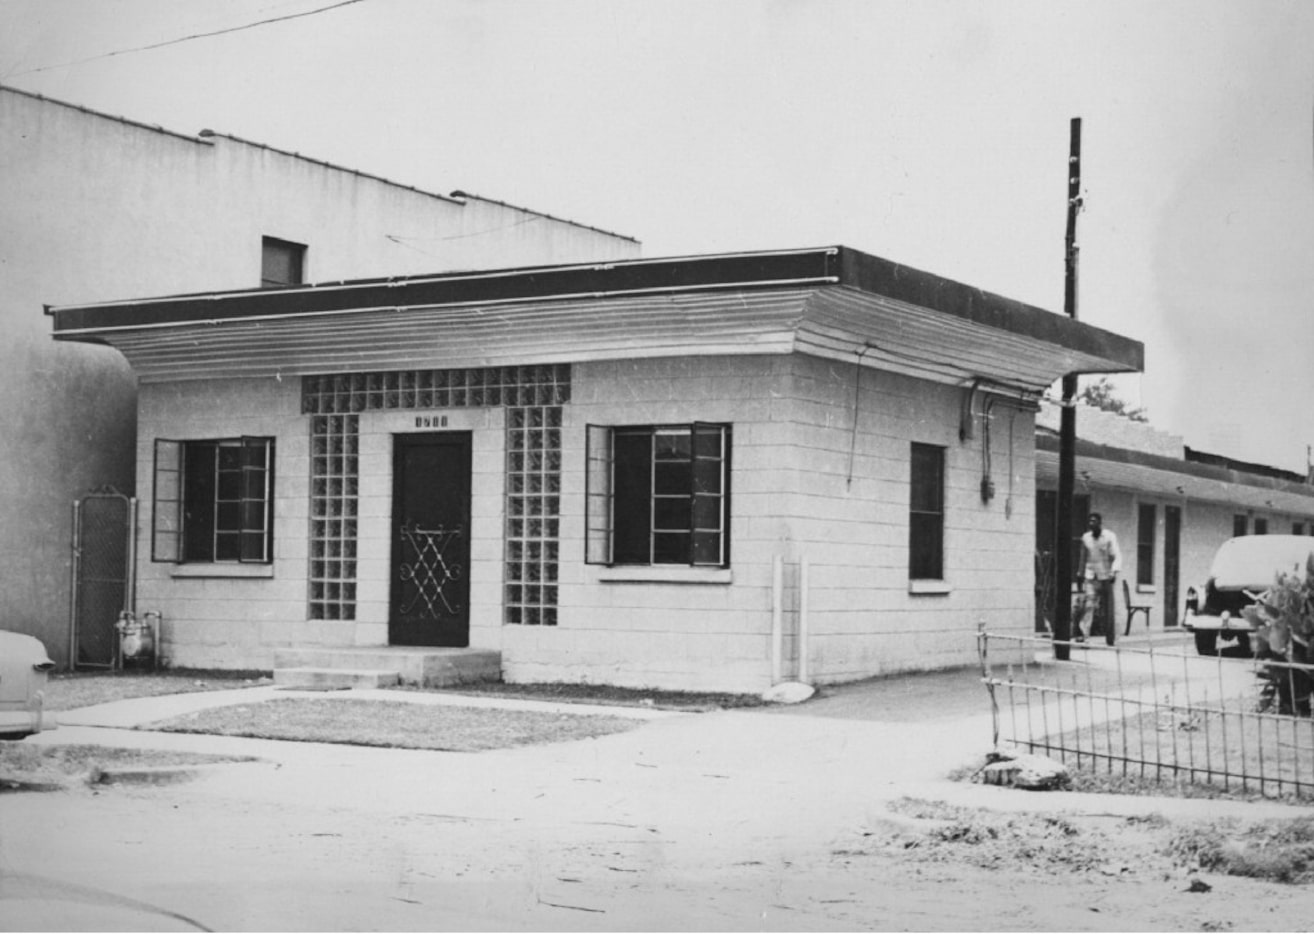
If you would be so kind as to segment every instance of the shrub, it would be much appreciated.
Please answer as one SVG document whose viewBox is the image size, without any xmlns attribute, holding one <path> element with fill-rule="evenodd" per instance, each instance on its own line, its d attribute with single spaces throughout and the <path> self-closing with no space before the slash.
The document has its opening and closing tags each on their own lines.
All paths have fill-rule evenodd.
<svg viewBox="0 0 1314 934">
<path fill-rule="evenodd" d="M 1279 573 L 1273 586 L 1260 596 L 1256 603 L 1242 612 L 1255 629 L 1257 658 L 1268 663 L 1262 666 L 1261 674 L 1266 680 L 1261 705 L 1265 710 L 1274 707 L 1281 713 L 1304 716 L 1311 715 L 1311 696 L 1314 692 L 1314 553 L 1310 553 L 1304 573 Z"/>
</svg>

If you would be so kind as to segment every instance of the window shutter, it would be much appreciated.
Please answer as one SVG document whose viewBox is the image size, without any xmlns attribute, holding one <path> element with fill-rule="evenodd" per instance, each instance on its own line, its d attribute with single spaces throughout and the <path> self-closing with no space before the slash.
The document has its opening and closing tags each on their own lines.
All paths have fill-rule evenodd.
<svg viewBox="0 0 1314 934">
<path fill-rule="evenodd" d="M 272 557 L 272 476 L 274 443 L 272 439 L 243 436 L 241 442 L 242 480 L 240 502 L 240 548 L 239 561 L 247 563 L 268 563 Z"/>
<path fill-rule="evenodd" d="M 178 563 L 182 560 L 181 545 L 183 495 L 182 486 L 183 443 L 158 437 L 155 441 L 154 460 L 154 491 L 152 522 L 152 561 Z"/>
<path fill-rule="evenodd" d="M 690 560 L 691 565 L 722 566 L 726 565 L 725 533 L 725 439 L 729 435 L 724 424 L 695 423 L 690 426 L 691 486 L 691 527 Z"/>
<path fill-rule="evenodd" d="M 608 565 L 612 564 L 612 475 L 611 430 L 609 426 L 587 425 L 586 430 L 586 563 Z"/>
</svg>

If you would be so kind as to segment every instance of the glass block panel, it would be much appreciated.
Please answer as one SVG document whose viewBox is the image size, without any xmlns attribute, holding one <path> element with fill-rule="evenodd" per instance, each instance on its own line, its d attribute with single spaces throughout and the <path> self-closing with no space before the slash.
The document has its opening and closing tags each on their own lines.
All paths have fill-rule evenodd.
<svg viewBox="0 0 1314 934">
<path fill-rule="evenodd" d="M 381 410 L 503 406 L 506 410 L 506 581 L 519 585 L 514 595 L 507 589 L 504 620 L 509 624 L 556 625 L 556 587 L 524 587 L 526 581 L 556 582 L 563 406 L 570 398 L 571 370 L 569 363 L 521 366 L 366 372 L 302 377 L 301 411 L 310 417 L 310 541 L 308 615 L 311 619 L 355 619 L 359 452 L 359 417 L 356 413 Z"/>
</svg>

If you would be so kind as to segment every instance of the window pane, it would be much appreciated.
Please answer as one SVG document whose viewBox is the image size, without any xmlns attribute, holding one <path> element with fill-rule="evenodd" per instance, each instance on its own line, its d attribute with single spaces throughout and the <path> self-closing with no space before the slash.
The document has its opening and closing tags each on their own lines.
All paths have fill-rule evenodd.
<svg viewBox="0 0 1314 934">
<path fill-rule="evenodd" d="M 241 545 L 240 534 L 233 532 L 218 532 L 215 538 L 215 550 L 214 561 L 238 561 L 241 556 L 240 549 Z"/>
<path fill-rule="evenodd" d="M 911 447 L 909 550 L 909 572 L 912 579 L 943 579 L 943 494 L 944 448 L 913 443 Z"/>
<path fill-rule="evenodd" d="M 718 459 L 722 457 L 722 443 L 723 429 L 719 426 L 711 426 L 701 425 L 696 428 L 694 447 L 696 456 L 700 458 L 704 457 Z"/>
<path fill-rule="evenodd" d="M 704 530 L 721 531 L 721 498 L 716 496 L 700 495 L 694 498 L 694 528 Z"/>
<path fill-rule="evenodd" d="M 257 532 L 263 534 L 267 512 L 266 505 L 263 501 L 248 501 L 240 503 L 241 521 L 241 530 L 248 532 Z"/>
<path fill-rule="evenodd" d="M 216 449 L 214 443 L 188 443 L 185 448 L 183 477 L 184 497 L 183 560 L 188 561 L 214 561 L 215 502 L 216 482 Z"/>
<path fill-rule="evenodd" d="M 1155 534 L 1157 522 L 1157 510 L 1154 504 L 1141 504 L 1138 508 L 1137 549 L 1137 584 L 1152 584 L 1154 579 L 1155 549 Z"/>
<path fill-rule="evenodd" d="M 653 500 L 653 525 L 655 530 L 668 531 L 678 531 L 690 529 L 691 503 L 687 496 L 681 497 L 658 497 Z"/>
<path fill-rule="evenodd" d="M 910 576 L 914 579 L 943 579 L 942 549 L 942 539 L 943 533 L 941 517 L 937 515 L 920 514 L 911 516 L 910 553 Z"/>
<path fill-rule="evenodd" d="M 722 546 L 723 536 L 718 532 L 710 532 L 700 531 L 693 534 L 693 563 L 703 565 L 715 565 L 719 566 L 723 564 Z"/>
<path fill-rule="evenodd" d="M 690 438 L 688 430 L 676 429 L 664 429 L 654 432 L 654 460 L 679 460 L 688 461 L 690 456 Z"/>
<path fill-rule="evenodd" d="M 230 502 L 218 501 L 215 506 L 216 528 L 218 532 L 235 532 L 241 530 L 241 504 L 237 501 Z"/>
<path fill-rule="evenodd" d="M 221 467 L 217 477 L 217 499 L 222 500 L 235 501 L 241 498 L 242 490 L 242 477 L 240 471 L 226 470 Z"/>
<path fill-rule="evenodd" d="M 645 564 L 652 562 L 650 535 L 652 464 L 652 441 L 650 433 L 616 432 L 613 442 L 613 517 L 614 527 L 613 558 L 616 563 Z"/>
<path fill-rule="evenodd" d="M 1232 537 L 1239 537 L 1247 534 L 1247 516 L 1240 514 L 1234 515 Z"/>
<path fill-rule="evenodd" d="M 923 512 L 939 512 L 942 508 L 942 498 L 943 480 L 942 475 L 943 453 L 941 448 L 924 445 L 914 444 L 912 448 L 912 484 L 910 505 L 912 509 Z"/>
<path fill-rule="evenodd" d="M 260 562 L 268 560 L 270 556 L 267 550 L 268 541 L 263 531 L 244 531 L 241 535 L 241 550 L 240 559 L 249 562 Z"/>
<path fill-rule="evenodd" d="M 652 564 L 690 564 L 689 548 L 690 544 L 690 536 L 686 533 L 666 533 L 658 532 L 653 534 L 653 553 Z"/>
<path fill-rule="evenodd" d="M 682 461 L 657 461 L 653 467 L 653 493 L 658 494 L 678 494 L 688 496 L 690 492 L 692 471 L 690 461 Z"/>
</svg>

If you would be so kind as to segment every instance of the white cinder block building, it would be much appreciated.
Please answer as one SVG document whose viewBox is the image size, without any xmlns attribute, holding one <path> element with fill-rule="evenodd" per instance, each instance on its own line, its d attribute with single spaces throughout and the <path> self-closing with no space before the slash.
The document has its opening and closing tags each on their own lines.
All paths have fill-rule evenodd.
<svg viewBox="0 0 1314 934">
<path fill-rule="evenodd" d="M 112 657 L 112 628 L 126 593 L 119 552 L 88 563 L 79 606 L 70 611 L 71 506 L 88 493 L 109 486 L 126 495 L 148 492 L 150 474 L 135 474 L 136 376 L 119 353 L 91 344 L 52 343 L 41 306 L 181 292 L 477 268 L 496 263 L 523 265 L 635 258 L 640 244 L 628 238 L 473 195 L 432 193 L 217 132 L 180 133 L 0 86 L 0 317 L 6 332 L 0 348 L 0 393 L 7 402 L 0 416 L 0 618 L 4 627 L 40 637 L 53 658 L 78 664 L 108 664 Z"/>
<path fill-rule="evenodd" d="M 429 679 L 439 658 L 491 657 L 507 681 L 594 681 L 628 686 L 757 691 L 805 666 L 810 681 L 827 682 L 973 662 L 977 624 L 1028 633 L 1032 620 L 1035 540 L 1034 417 L 1041 391 L 1064 373 L 1136 371 L 1143 365 L 1141 344 L 1033 307 L 841 247 L 792 251 L 515 269 L 53 308 L 56 339 L 108 343 L 123 354 L 140 379 L 138 471 L 144 479 L 137 610 L 160 612 L 163 656 L 172 665 L 270 669 L 312 664 L 375 667 L 419 656 Z"/>
</svg>

